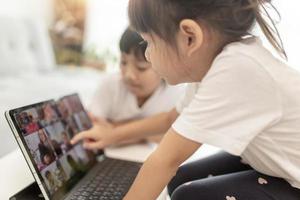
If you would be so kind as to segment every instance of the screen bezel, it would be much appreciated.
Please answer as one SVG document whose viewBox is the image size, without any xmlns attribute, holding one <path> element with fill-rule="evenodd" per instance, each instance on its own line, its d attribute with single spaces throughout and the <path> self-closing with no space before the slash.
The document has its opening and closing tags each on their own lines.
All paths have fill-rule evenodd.
<svg viewBox="0 0 300 200">
<path fill-rule="evenodd" d="M 35 106 L 40 106 L 44 104 L 45 103 L 50 103 L 54 101 L 55 100 L 50 100 L 42 102 L 41 102 L 18 108 L 11 110 L 8 111 L 10 121 L 14 124 L 9 123 L 10 127 L 12 125 L 11 129 L 13 128 L 17 131 L 11 130 L 14 132 L 19 135 L 14 135 L 25 159 L 27 164 L 28 165 L 33 176 L 37 183 L 39 183 L 41 183 L 44 191 L 49 199 L 51 199 L 51 197 L 50 193 L 42 176 L 38 169 L 32 156 L 31 155 L 30 150 L 27 145 L 24 137 L 23 136 L 22 132 L 20 129 L 18 124 L 15 119 L 14 114 L 21 111 L 22 110 L 26 110 L 31 108 Z M 40 188 L 42 186 L 39 184 L 38 184 Z M 20 141 L 23 144 L 19 144 Z M 18 139 L 17 137 L 19 137 L 19 141 Z M 37 176 L 34 175 L 36 174 Z"/>
</svg>

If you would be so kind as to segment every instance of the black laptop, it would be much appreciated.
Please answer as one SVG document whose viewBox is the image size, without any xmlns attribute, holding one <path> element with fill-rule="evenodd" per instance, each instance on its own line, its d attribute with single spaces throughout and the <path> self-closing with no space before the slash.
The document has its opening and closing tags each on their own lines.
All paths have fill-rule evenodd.
<svg viewBox="0 0 300 200">
<path fill-rule="evenodd" d="M 77 94 L 73 94 L 62 98 L 56 101 L 52 100 L 39 103 L 11 110 L 5 113 L 8 122 L 21 150 L 38 185 L 45 199 L 50 200 L 66 199 L 87 200 L 99 199 L 102 200 L 119 200 L 124 197 L 135 178 L 141 166 L 141 163 L 113 159 L 105 156 L 103 151 L 95 153 L 84 149 L 81 143 L 74 145 L 70 145 L 70 139 L 75 135 L 80 132 L 91 128 L 92 124 Z"/>
</svg>

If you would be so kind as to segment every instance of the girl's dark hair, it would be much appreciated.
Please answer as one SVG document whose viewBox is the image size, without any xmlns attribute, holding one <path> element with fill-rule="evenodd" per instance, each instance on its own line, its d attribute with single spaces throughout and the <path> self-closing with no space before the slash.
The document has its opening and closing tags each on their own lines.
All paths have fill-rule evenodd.
<svg viewBox="0 0 300 200">
<path fill-rule="evenodd" d="M 143 38 L 135 31 L 128 27 L 122 35 L 119 43 L 120 51 L 124 53 L 129 54 L 133 53 L 133 54 L 136 58 L 146 60 L 145 56 L 146 46 L 147 48 L 146 44 L 143 43 Z"/>
<path fill-rule="evenodd" d="M 255 24 L 257 22 L 265 35 L 274 48 L 283 56 L 287 58 L 280 35 L 275 25 L 267 10 L 267 4 L 272 6 L 280 17 L 279 13 L 269 0 L 130 0 L 129 5 L 129 18 L 131 25 L 136 31 L 144 33 L 154 33 L 170 44 L 176 44 L 175 40 L 175 36 L 178 31 L 181 20 L 186 19 L 192 19 L 204 24 L 211 28 L 218 31 L 220 34 L 225 36 L 228 41 L 234 41 L 239 40 L 245 36 L 250 35 L 250 32 Z M 271 22 L 272 26 L 266 21 L 265 16 Z"/>
</svg>

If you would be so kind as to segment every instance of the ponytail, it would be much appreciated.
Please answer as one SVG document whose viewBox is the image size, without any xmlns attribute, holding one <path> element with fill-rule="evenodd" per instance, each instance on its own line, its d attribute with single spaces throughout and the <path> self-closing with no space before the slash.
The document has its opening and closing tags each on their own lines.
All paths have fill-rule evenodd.
<svg viewBox="0 0 300 200">
<path fill-rule="evenodd" d="M 274 6 L 271 1 L 272 0 L 254 0 L 256 1 L 256 5 L 255 12 L 256 20 L 264 34 L 270 43 L 281 56 L 287 60 L 288 59 L 281 37 L 274 21 L 267 10 L 266 4 L 269 4 L 276 12 L 280 19 L 281 18 L 280 14 L 276 8 Z M 263 15 L 265 15 L 271 23 L 271 25 L 264 19 Z"/>
</svg>

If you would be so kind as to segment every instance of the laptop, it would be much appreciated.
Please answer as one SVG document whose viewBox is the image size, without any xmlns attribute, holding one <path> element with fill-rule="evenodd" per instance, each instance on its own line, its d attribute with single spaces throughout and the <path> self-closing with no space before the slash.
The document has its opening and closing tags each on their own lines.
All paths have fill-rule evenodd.
<svg viewBox="0 0 300 200">
<path fill-rule="evenodd" d="M 106 157 L 103 150 L 96 152 L 89 151 L 84 149 L 81 143 L 74 145 L 70 145 L 70 139 L 79 132 L 92 128 L 92 124 L 77 94 L 73 94 L 63 97 L 57 101 L 51 100 L 7 111 L 5 115 L 8 122 L 17 142 L 38 185 L 43 195 L 46 200 L 56 200 L 60 199 L 73 200 L 91 200 L 95 199 L 106 200 L 121 200 L 126 194 L 134 180 L 141 166 L 141 163 L 119 160 Z"/>
</svg>

